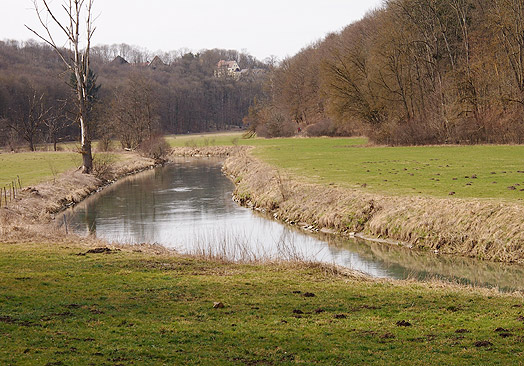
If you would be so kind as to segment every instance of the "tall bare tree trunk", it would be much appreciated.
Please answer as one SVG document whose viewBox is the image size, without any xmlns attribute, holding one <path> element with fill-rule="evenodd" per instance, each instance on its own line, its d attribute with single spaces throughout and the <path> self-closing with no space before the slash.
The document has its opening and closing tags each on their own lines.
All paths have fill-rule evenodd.
<svg viewBox="0 0 524 366">
<path fill-rule="evenodd" d="M 44 35 L 26 26 L 34 34 L 53 48 L 66 66 L 75 76 L 76 82 L 73 86 L 75 90 L 77 109 L 77 117 L 81 132 L 81 151 L 83 163 L 82 171 L 86 174 L 92 172 L 93 162 L 91 146 L 90 125 L 88 118 L 88 106 L 89 102 L 88 83 L 91 39 L 95 30 L 93 23 L 92 12 L 93 0 L 68 0 L 59 8 L 64 19 L 59 20 L 57 11 L 51 9 L 49 0 L 32 0 L 43 31 Z M 73 57 L 65 54 L 63 49 L 57 46 L 50 28 L 47 17 L 62 31 L 63 35 L 67 37 Z M 80 49 L 82 25 L 85 21 L 84 40 L 86 44 L 84 50 Z M 43 9 L 38 9 L 41 2 Z M 43 17 L 42 12 L 47 16 Z"/>
</svg>

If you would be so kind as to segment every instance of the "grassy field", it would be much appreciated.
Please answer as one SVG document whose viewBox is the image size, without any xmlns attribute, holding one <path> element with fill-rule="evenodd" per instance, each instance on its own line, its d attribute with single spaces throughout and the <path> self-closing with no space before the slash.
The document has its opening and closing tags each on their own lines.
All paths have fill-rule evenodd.
<svg viewBox="0 0 524 366">
<path fill-rule="evenodd" d="M 137 252 L 87 253 L 85 249 L 70 243 L 59 247 L 55 244 L 0 244 L 0 343 L 0 364 L 49 365 L 80 365 L 227 364 L 250 365 L 303 364 L 346 365 L 350 364 L 403 365 L 493 365 L 522 364 L 524 353 L 524 313 L 522 297 L 489 295 L 471 290 L 461 290 L 432 285 L 365 281 L 336 275 L 319 267 L 304 265 L 236 265 Z M 225 308 L 213 309 L 214 302 L 222 302 Z"/>
<path fill-rule="evenodd" d="M 26 152 L 13 154 L 8 153 L 0 154 L 0 187 L 7 185 L 19 176 L 23 186 L 32 185 L 51 178 L 65 171 L 81 165 L 81 157 L 79 153 L 65 152 Z"/>
<path fill-rule="evenodd" d="M 366 138 L 336 138 L 242 139 L 243 132 L 219 134 L 168 136 L 167 141 L 172 146 L 187 146 L 191 147 L 245 145 L 257 147 L 254 151 L 255 155 L 287 172 L 314 182 L 398 195 L 454 196 L 464 198 L 490 198 L 524 201 L 524 146 L 440 146 L 418 147 L 368 147 Z M 24 185 L 33 184 L 81 164 L 79 154 L 60 152 L 40 152 L 36 153 L 0 154 L 0 186 L 7 184 L 19 175 Z"/>
<path fill-rule="evenodd" d="M 172 146 L 189 146 L 244 145 L 255 146 L 254 155 L 290 173 L 314 182 L 398 195 L 452 196 L 464 198 L 490 198 L 516 200 L 524 200 L 524 146 L 504 146 L 496 145 L 466 146 L 387 147 L 379 147 L 367 146 L 366 138 L 310 138 L 266 139 L 242 139 L 241 133 L 233 134 L 171 137 L 169 141 Z"/>
<path fill-rule="evenodd" d="M 88 253 L 85 247 L 71 241 L 54 243 L 4 242 L 0 240 L 0 364 L 49 365 L 140 365 L 174 364 L 253 365 L 319 364 L 326 365 L 368 364 L 381 365 L 515 365 L 524 364 L 524 301 L 522 296 L 498 295 L 492 292 L 454 288 L 448 285 L 375 281 L 339 275 L 324 267 L 302 264 L 229 264 L 198 259 L 151 254 L 146 251 L 113 251 L 109 253 Z M 170 138 L 172 146 L 257 145 L 254 154 L 285 171 L 315 182 L 399 194 L 447 195 L 452 188 L 459 197 L 488 197 L 518 200 L 523 194 L 515 183 L 524 180 L 523 148 L 519 146 L 424 147 L 402 148 L 364 147 L 366 139 L 242 139 L 237 135 Z M 61 170 L 80 165 L 80 155 L 65 153 L 0 154 L 0 178 L 21 175 L 24 186 L 55 175 Z M 492 187 L 512 184 L 516 189 L 497 189 Z M 223 302 L 224 308 L 214 309 L 213 302 Z"/>
<path fill-rule="evenodd" d="M 469 197 L 480 198 L 500 198 L 521 201 L 524 197 L 524 146 L 441 146 L 419 147 L 359 147 L 360 139 L 297 139 L 295 140 L 281 140 L 270 146 L 255 150 L 255 155 L 270 163 L 315 182 L 362 189 L 374 192 L 382 192 L 401 195 L 417 195 Z"/>
<path fill-rule="evenodd" d="M 253 141 L 255 139 L 248 139 L 250 140 L 243 139 L 243 132 L 237 132 L 233 133 L 224 133 L 208 134 L 196 135 L 192 134 L 186 135 L 171 135 L 166 137 L 167 142 L 169 143 L 171 147 L 185 147 L 183 146 L 191 147 L 214 146 L 221 146 L 244 145 L 249 141 Z"/>
</svg>

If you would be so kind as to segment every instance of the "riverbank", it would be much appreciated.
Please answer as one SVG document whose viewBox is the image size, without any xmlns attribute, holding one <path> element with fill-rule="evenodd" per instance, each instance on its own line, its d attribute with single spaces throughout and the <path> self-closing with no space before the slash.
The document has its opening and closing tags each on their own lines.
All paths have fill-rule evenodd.
<svg viewBox="0 0 524 366">
<path fill-rule="evenodd" d="M 198 147 L 184 146 L 174 146 L 171 151 L 170 157 L 219 157 L 226 158 L 231 156 L 238 155 L 250 148 L 246 146 L 202 146 Z"/>
<path fill-rule="evenodd" d="M 517 202 L 493 200 L 387 195 L 332 185 L 310 183 L 284 170 L 263 162 L 248 151 L 252 148 L 244 146 L 201 146 L 197 147 L 174 147 L 170 156 L 216 156 L 228 158 L 223 168 L 236 184 L 235 196 L 239 203 L 270 213 L 279 220 L 300 226 L 305 229 L 381 241 L 450 254 L 497 261 L 524 263 L 524 219 L 524 206 Z M 11 236 L 17 237 L 27 231 L 29 236 L 39 234 L 48 230 L 50 221 L 55 213 L 81 200 L 117 178 L 153 167 L 154 161 L 129 153 L 120 160 L 105 168 L 106 180 L 73 172 L 56 177 L 52 181 L 25 188 L 16 201 L 0 213 L 0 232 L 5 239 Z"/>
<path fill-rule="evenodd" d="M 441 253 L 467 256 L 496 261 L 524 263 L 524 208 L 522 204 L 499 200 L 464 199 L 417 196 L 394 196 L 368 192 L 361 190 L 305 182 L 256 158 L 245 151 L 230 158 L 224 163 L 224 170 L 236 184 L 235 196 L 239 203 L 270 213 L 277 219 L 311 229 L 351 236 L 356 235 L 367 239 L 384 240 L 392 244 L 402 244 L 410 247 L 428 249 Z"/>
<path fill-rule="evenodd" d="M 153 168 L 158 164 L 152 159 L 146 158 L 134 153 L 118 153 L 118 159 L 109 159 L 105 162 L 96 162 L 97 176 L 82 174 L 79 169 L 69 170 L 41 183 L 24 187 L 19 193 L 15 200 L 0 209 L 0 236 L 2 240 L 13 240 L 39 238 L 51 238 L 57 235 L 63 235 L 63 233 L 57 234 L 57 225 L 53 220 L 56 214 L 73 205 L 80 202 L 87 197 L 120 178 L 145 170 Z"/>
</svg>

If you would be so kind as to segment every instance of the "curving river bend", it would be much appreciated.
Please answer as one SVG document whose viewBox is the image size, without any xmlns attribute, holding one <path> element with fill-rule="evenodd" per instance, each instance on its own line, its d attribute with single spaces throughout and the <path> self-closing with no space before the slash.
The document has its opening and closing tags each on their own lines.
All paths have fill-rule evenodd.
<svg viewBox="0 0 524 366">
<path fill-rule="evenodd" d="M 237 205 L 231 197 L 234 187 L 231 181 L 221 173 L 221 159 L 182 158 L 169 165 L 126 178 L 91 197 L 65 213 L 67 225 L 78 233 L 85 235 L 94 235 L 112 242 L 137 244 L 142 243 L 157 243 L 184 253 L 224 256 L 236 260 L 261 259 L 301 259 L 333 263 L 363 272 L 374 277 L 402 279 L 410 278 L 421 279 L 434 278 L 486 287 L 497 287 L 503 291 L 524 291 L 524 266 L 486 262 L 470 259 L 436 255 L 395 246 L 358 240 L 342 239 L 327 235 L 309 235 Z"/>
</svg>

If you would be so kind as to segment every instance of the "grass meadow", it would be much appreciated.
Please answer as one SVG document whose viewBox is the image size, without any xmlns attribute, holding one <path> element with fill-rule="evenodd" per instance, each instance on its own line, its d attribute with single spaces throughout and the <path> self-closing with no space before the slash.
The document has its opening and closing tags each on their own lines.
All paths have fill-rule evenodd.
<svg viewBox="0 0 524 366">
<path fill-rule="evenodd" d="M 524 200 L 524 146 L 496 145 L 391 147 L 369 146 L 366 138 L 322 138 L 244 139 L 242 132 L 220 134 L 167 136 L 169 145 L 194 147 L 244 145 L 255 147 L 254 155 L 290 174 L 311 182 L 395 195 L 417 195 L 445 197 L 500 199 L 519 201 Z M 81 164 L 80 154 L 71 152 L 0 153 L 0 186 L 4 186 L 20 176 L 23 185 L 35 184 Z"/>
<path fill-rule="evenodd" d="M 521 363 L 524 355 L 524 312 L 522 298 L 440 285 L 366 280 L 339 274 L 326 267 L 304 264 L 236 264 L 146 253 L 139 249 L 96 254 L 70 243 L 12 243 L 0 245 L 0 360 L 0 364 L 49 365 L 156 365 L 160 364 L 223 365 L 289 365 L 293 364 L 344 365 L 355 364 L 398 365 L 504 365 Z M 224 308 L 214 308 L 214 302 L 222 302 Z"/>
<path fill-rule="evenodd" d="M 23 187 L 24 186 L 32 185 L 47 180 L 51 179 L 61 173 L 81 165 L 81 158 L 80 154 L 71 152 L 23 152 L 21 153 L 8 153 L 0 154 L 0 187 L 5 187 L 19 176 Z"/>
<path fill-rule="evenodd" d="M 397 147 L 369 146 L 365 138 L 294 138 L 272 139 L 242 139 L 240 134 L 212 136 L 185 136 L 169 139 L 172 146 L 248 145 L 256 147 L 252 154 L 288 173 L 312 182 L 394 195 L 418 195 L 444 197 L 453 196 L 463 198 L 489 198 L 522 201 L 524 197 L 524 146 L 494 145 L 459 146 L 431 146 Z"/>
<path fill-rule="evenodd" d="M 490 198 L 520 200 L 524 199 L 524 146 L 440 146 L 418 147 L 365 147 L 359 146 L 360 139 L 298 139 L 295 141 L 283 140 L 273 145 L 255 150 L 255 155 L 270 163 L 315 182 L 397 195 L 454 196 L 464 198 Z"/>
<path fill-rule="evenodd" d="M 436 283 L 401 282 L 374 280 L 344 274 L 330 267 L 305 263 L 281 263 L 237 264 L 157 252 L 144 247 L 89 252 L 84 240 L 68 237 L 43 242 L 29 239 L 7 241 L 0 238 L 0 365 L 152 365 L 165 364 L 218 365 L 337 365 L 360 364 L 387 365 L 521 365 L 524 354 L 524 302 L 522 294 L 502 295 L 492 291 L 458 287 Z M 256 156 L 303 180 L 391 194 L 445 196 L 454 191 L 454 196 L 520 200 L 523 193 L 518 184 L 524 184 L 523 148 L 519 146 L 418 147 L 392 148 L 367 146 L 366 139 L 242 139 L 240 134 L 213 136 L 168 138 L 172 146 L 252 145 Z M 80 165 L 79 153 L 41 153 L 0 154 L 0 182 L 8 182 L 19 175 L 24 186 L 51 179 L 61 172 Z M 219 301 L 224 307 L 214 308 Z"/>
</svg>

